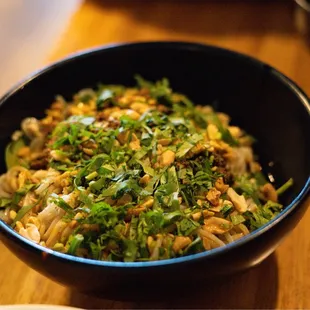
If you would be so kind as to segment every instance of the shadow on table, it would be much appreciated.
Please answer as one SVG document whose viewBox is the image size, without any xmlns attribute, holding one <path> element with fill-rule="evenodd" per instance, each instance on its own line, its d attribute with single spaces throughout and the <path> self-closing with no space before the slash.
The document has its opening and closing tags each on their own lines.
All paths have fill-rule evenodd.
<svg viewBox="0 0 310 310">
<path fill-rule="evenodd" d="M 273 254 L 260 265 L 243 273 L 234 275 L 228 278 L 215 281 L 207 281 L 203 284 L 197 283 L 184 284 L 184 290 L 176 292 L 171 288 L 169 292 L 163 292 L 162 287 L 154 288 L 153 293 L 146 293 L 143 288 L 135 287 L 128 290 L 124 296 L 124 292 L 119 293 L 123 300 L 117 300 L 114 296 L 114 300 L 97 297 L 89 296 L 73 291 L 71 292 L 70 305 L 76 307 L 87 309 L 116 308 L 139 308 L 143 309 L 150 308 L 162 309 L 169 308 L 202 308 L 225 309 L 229 308 L 250 309 L 272 309 L 276 307 L 276 302 L 278 286 L 278 275 L 276 254 Z M 119 292 L 115 292 L 116 297 Z"/>
<path fill-rule="evenodd" d="M 186 1 L 170 0 L 167 1 L 161 0 L 136 1 L 132 0 L 91 0 L 98 10 L 103 9 L 109 14 L 116 12 L 141 22 L 141 27 L 149 25 L 171 30 L 175 32 L 188 33 L 195 35 L 204 35 L 208 34 L 221 35 L 228 35 L 232 33 L 240 33 L 253 35 L 267 33 L 292 33 L 296 31 L 295 29 L 293 16 L 294 10 L 294 5 L 293 1 L 231 1 L 226 1 L 190 0 Z"/>
</svg>

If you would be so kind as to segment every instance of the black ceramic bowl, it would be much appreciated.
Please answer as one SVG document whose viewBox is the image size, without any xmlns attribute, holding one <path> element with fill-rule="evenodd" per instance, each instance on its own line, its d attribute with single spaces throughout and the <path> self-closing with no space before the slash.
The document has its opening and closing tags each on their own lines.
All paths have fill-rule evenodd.
<svg viewBox="0 0 310 310">
<path fill-rule="evenodd" d="M 0 148 L 2 152 L 13 131 L 19 127 L 22 119 L 28 116 L 42 117 L 45 109 L 50 105 L 57 93 L 69 97 L 81 88 L 96 86 L 98 82 L 130 85 L 134 83 L 133 75 L 138 73 L 147 79 L 153 80 L 168 77 L 174 90 L 187 94 L 195 102 L 201 104 L 215 104 L 218 110 L 228 113 L 234 122 L 257 138 L 256 150 L 266 171 L 270 169 L 279 184 L 292 177 L 295 183 L 293 189 L 282 198 L 286 208 L 280 215 L 263 227 L 240 240 L 221 248 L 190 256 L 162 261 L 130 263 L 107 262 L 78 258 L 58 253 L 34 244 L 20 236 L 4 223 L 0 222 L 1 241 L 18 257 L 35 269 L 54 280 L 83 291 L 123 292 L 119 288 L 131 286 L 162 288 L 164 284 L 175 287 L 178 283 L 188 287 L 200 280 L 230 274 L 256 265 L 272 253 L 281 241 L 296 225 L 306 210 L 305 200 L 310 188 L 310 112 L 309 99 L 292 81 L 268 65 L 243 55 L 215 47 L 188 43 L 155 42 L 107 46 L 75 55 L 50 66 L 35 74 L 17 86 L 2 98 L 0 104 Z M 1 174 L 5 171 L 4 157 L 0 155 Z M 273 167 L 267 167 L 270 161 L 274 162 Z"/>
</svg>

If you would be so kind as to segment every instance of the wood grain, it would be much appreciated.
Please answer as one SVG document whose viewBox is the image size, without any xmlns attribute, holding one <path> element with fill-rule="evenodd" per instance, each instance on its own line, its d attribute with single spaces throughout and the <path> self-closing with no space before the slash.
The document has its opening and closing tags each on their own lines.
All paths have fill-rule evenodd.
<svg viewBox="0 0 310 310">
<path fill-rule="evenodd" d="M 196 2 L 156 1 L 86 1 L 73 17 L 69 26 L 46 62 L 54 61 L 75 51 L 108 43 L 124 41 L 153 40 L 173 40 L 196 41 L 217 45 L 249 54 L 273 65 L 297 82 L 306 92 L 310 95 L 310 58 L 308 46 L 301 37 L 295 32 L 292 5 L 281 0 L 275 3 L 264 3 L 252 1 L 238 2 L 232 4 L 203 1 Z M 0 244 L 0 264 L 1 268 L 0 279 L 0 304 L 41 303 L 68 305 L 85 308 L 271 308 L 289 309 L 296 308 L 310 308 L 310 270 L 309 266 L 310 256 L 310 234 L 306 223 L 310 221 L 310 213 L 309 211 L 294 231 L 283 243 L 273 255 L 256 268 L 217 283 L 205 283 L 204 287 L 199 288 L 194 296 L 181 296 L 177 299 L 164 300 L 159 296 L 157 301 L 145 300 L 125 301 L 108 300 L 84 295 L 72 291 L 49 280 L 27 267 Z"/>
</svg>

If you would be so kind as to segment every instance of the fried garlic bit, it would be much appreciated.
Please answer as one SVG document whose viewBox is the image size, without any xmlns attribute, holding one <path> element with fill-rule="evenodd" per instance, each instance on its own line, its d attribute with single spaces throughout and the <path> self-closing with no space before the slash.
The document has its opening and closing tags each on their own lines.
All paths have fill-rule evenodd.
<svg viewBox="0 0 310 310">
<path fill-rule="evenodd" d="M 62 253 L 93 259 L 123 262 L 139 262 L 168 259 L 215 249 L 239 239 L 271 220 L 282 210 L 282 205 L 278 203 L 279 196 L 293 184 L 293 180 L 288 181 L 278 189 L 266 181 L 252 148 L 253 138 L 241 128 L 230 124 L 230 118 L 227 114 L 215 111 L 211 106 L 196 106 L 185 95 L 173 92 L 166 78 L 153 83 L 137 76 L 137 87 L 102 84 L 95 89 L 87 88 L 76 93 L 70 101 L 58 95 L 43 119 L 28 117 L 21 122 L 21 129 L 14 132 L 11 143 L 6 149 L 8 171 L 0 177 L 0 218 L 10 225 L 23 237 L 36 243 Z"/>
</svg>

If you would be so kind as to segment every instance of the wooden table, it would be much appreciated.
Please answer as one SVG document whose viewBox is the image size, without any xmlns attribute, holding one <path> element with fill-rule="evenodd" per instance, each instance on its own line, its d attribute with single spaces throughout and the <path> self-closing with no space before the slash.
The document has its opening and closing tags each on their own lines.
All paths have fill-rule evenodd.
<svg viewBox="0 0 310 310">
<path fill-rule="evenodd" d="M 209 43 L 247 53 L 275 66 L 294 80 L 310 95 L 310 57 L 309 50 L 301 37 L 295 32 L 291 5 L 282 1 L 272 4 L 248 1 L 231 4 L 219 4 L 202 1 L 195 3 L 191 1 L 179 3 L 166 1 L 123 2 L 91 1 L 87 0 L 73 17 L 68 28 L 60 39 L 59 43 L 47 61 L 53 61 L 78 50 L 112 42 L 146 40 L 185 40 Z M 207 283 L 200 291 L 200 297 L 182 296 L 176 300 L 163 300 L 159 299 L 155 302 L 138 301 L 134 302 L 111 301 L 87 296 L 72 291 L 53 282 L 27 267 L 0 244 L 0 304 L 41 303 L 68 305 L 85 308 L 292 308 L 310 308 L 310 233 L 307 227 L 307 221 L 310 221 L 310 212 L 308 212 L 295 230 L 283 243 L 276 252 L 258 267 L 220 283 Z"/>
</svg>

